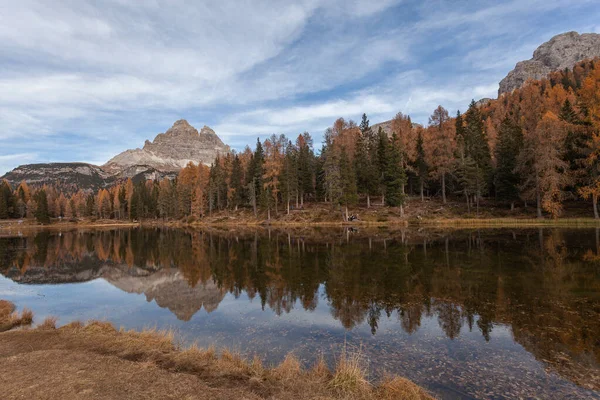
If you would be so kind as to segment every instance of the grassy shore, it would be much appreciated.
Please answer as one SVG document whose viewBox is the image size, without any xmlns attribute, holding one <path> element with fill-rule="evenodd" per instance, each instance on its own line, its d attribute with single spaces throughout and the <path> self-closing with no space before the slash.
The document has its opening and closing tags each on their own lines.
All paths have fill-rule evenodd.
<svg viewBox="0 0 600 400">
<path fill-rule="evenodd" d="M 565 214 L 559 218 L 536 218 L 534 207 L 518 208 L 512 211 L 507 206 L 490 203 L 482 206 L 479 213 L 467 209 L 466 205 L 460 202 L 449 202 L 445 204 L 436 200 L 421 201 L 417 199 L 411 199 L 403 210 L 375 205 L 369 208 L 363 207 L 355 207 L 348 210 L 350 215 L 357 215 L 359 219 L 352 222 L 344 222 L 345 210 L 325 203 L 317 203 L 305 204 L 302 208 L 294 209 L 289 212 L 282 210 L 271 213 L 271 220 L 264 211 L 255 216 L 251 209 L 245 208 L 215 212 L 202 218 L 186 217 L 176 220 L 150 219 L 139 221 L 81 218 L 70 220 L 62 220 L 54 219 L 49 225 L 40 225 L 29 219 L 0 221 L 0 232 L 11 232 L 37 229 L 41 227 L 53 229 L 88 228 L 107 228 L 145 226 L 154 227 L 161 226 L 182 228 L 187 227 L 262 227 L 266 226 L 281 227 L 341 227 L 345 226 L 362 227 L 390 227 L 423 226 L 447 228 L 453 227 L 490 228 L 503 227 L 600 227 L 600 221 L 593 218 L 589 204 L 579 201 L 573 201 L 565 205 Z"/>
<path fill-rule="evenodd" d="M 117 330 L 108 322 L 92 321 L 86 324 L 75 322 L 56 329 L 56 319 L 48 318 L 34 329 L 11 330 L 0 334 L 0 397 L 4 399 L 39 398 L 75 399 L 79 398 L 180 399 L 380 399 L 432 399 L 428 393 L 410 381 L 399 377 L 388 377 L 377 383 L 368 382 L 363 361 L 359 354 L 340 354 L 335 370 L 329 370 L 322 359 L 309 369 L 302 368 L 300 360 L 289 354 L 282 363 L 274 367 L 265 367 L 259 359 L 245 360 L 238 354 L 226 350 L 218 352 L 211 348 L 201 349 L 195 346 L 184 348 L 175 342 L 173 333 L 147 330 L 141 332 Z M 14 304 L 7 302 L 1 302 L 4 317 L 14 315 Z"/>
</svg>

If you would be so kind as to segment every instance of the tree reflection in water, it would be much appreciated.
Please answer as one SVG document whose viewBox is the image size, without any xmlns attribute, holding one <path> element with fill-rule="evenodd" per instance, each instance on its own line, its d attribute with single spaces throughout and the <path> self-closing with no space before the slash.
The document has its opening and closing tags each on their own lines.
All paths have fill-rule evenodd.
<svg viewBox="0 0 600 400">
<path fill-rule="evenodd" d="M 326 301 L 333 318 L 348 330 L 365 323 L 369 325 L 372 334 L 376 335 L 382 316 L 398 315 L 400 328 L 411 335 L 419 330 L 424 316 L 434 316 L 449 339 L 456 339 L 464 329 L 479 331 L 488 342 L 496 324 L 510 326 L 515 340 L 537 358 L 568 379 L 592 389 L 599 390 L 600 335 L 600 230 L 526 229 L 522 230 L 396 231 L 351 232 L 338 230 L 290 231 L 283 230 L 244 232 L 211 230 L 195 231 L 168 229 L 121 229 L 116 230 L 74 231 L 58 233 L 47 231 L 0 239 L 0 273 L 14 281 L 22 283 L 46 283 L 77 282 L 103 278 L 122 290 L 144 294 L 186 321 L 202 308 L 209 312 L 215 310 L 228 292 L 237 298 L 245 292 L 250 299 L 259 298 L 263 310 L 271 310 L 278 315 L 289 313 L 296 307 L 314 311 L 320 301 Z M 323 287 L 324 299 L 319 298 L 319 287 Z"/>
</svg>

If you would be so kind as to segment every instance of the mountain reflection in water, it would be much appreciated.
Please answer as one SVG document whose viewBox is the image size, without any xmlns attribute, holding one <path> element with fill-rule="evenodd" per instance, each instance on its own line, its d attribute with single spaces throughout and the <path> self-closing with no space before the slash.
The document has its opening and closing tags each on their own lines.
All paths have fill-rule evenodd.
<svg viewBox="0 0 600 400">
<path fill-rule="evenodd" d="M 507 328 L 515 342 L 519 344 L 549 371 L 586 389 L 585 395 L 596 397 L 600 388 L 600 238 L 598 230 L 535 229 L 432 231 L 402 230 L 396 231 L 378 230 L 355 233 L 346 230 L 258 231 L 194 231 L 170 229 L 119 229 L 61 232 L 44 231 L 17 236 L 0 237 L 0 272 L 12 281 L 23 284 L 51 284 L 85 282 L 101 278 L 123 292 L 144 294 L 147 300 L 169 310 L 181 321 L 188 321 L 203 308 L 208 314 L 216 310 L 228 294 L 238 301 L 244 298 L 259 302 L 263 311 L 274 311 L 274 318 L 303 310 L 313 312 L 320 304 L 329 308 L 332 321 L 350 332 L 366 325 L 371 335 L 390 335 L 389 331 L 379 332 L 381 322 L 395 318 L 404 334 L 417 335 L 424 321 L 435 321 L 447 339 L 455 341 L 468 332 L 479 332 L 483 345 L 494 341 L 494 330 Z M 456 390 L 478 396 L 485 392 L 471 392 L 456 382 Z M 435 380 L 424 383 L 436 391 Z"/>
</svg>

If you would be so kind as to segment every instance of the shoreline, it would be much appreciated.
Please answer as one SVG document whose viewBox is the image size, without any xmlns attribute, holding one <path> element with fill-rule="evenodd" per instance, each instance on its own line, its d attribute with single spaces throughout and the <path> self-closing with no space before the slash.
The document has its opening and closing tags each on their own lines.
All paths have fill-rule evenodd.
<svg viewBox="0 0 600 400">
<path fill-rule="evenodd" d="M 372 400 L 385 399 L 429 400 L 433 398 L 426 390 L 404 378 L 389 375 L 376 383 L 367 380 L 367 369 L 360 354 L 343 351 L 339 356 L 333 369 L 329 369 L 322 358 L 309 368 L 303 368 L 300 360 L 290 353 L 278 366 L 264 366 L 258 357 L 249 360 L 230 350 L 201 349 L 194 345 L 184 348 L 174 338 L 173 332 L 148 329 L 140 331 L 117 329 L 110 323 L 101 321 L 72 322 L 57 329 L 55 318 L 50 317 L 33 328 L 23 327 L 0 332 L 0 374 L 4 379 L 0 395 L 6 399 L 39 397 L 41 389 L 48 398 L 79 398 L 93 395 L 105 398 L 170 398 L 219 399 L 242 398 L 251 400 L 274 399 L 306 400 L 315 398 Z M 15 316 L 13 303 L 6 302 L 9 306 L 0 317 L 11 318 Z"/>
<path fill-rule="evenodd" d="M 254 228 L 258 229 L 271 228 L 392 228 L 436 228 L 440 229 L 465 228 L 533 228 L 538 227 L 561 228 L 600 228 L 600 221 L 593 218 L 573 218 L 551 219 L 523 218 L 455 218 L 423 219 L 419 220 L 411 219 L 397 220 L 384 222 L 370 221 L 337 222 L 329 221 L 315 221 L 298 222 L 274 220 L 270 221 L 263 220 L 245 221 L 234 220 L 230 221 L 198 221 L 190 223 L 178 221 L 145 220 L 136 222 L 103 220 L 96 222 L 84 220 L 78 223 L 70 222 L 52 222 L 48 224 L 39 224 L 27 219 L 22 225 L 13 220 L 0 220 L 0 233 L 45 230 L 81 229 L 155 227 L 188 229 L 215 228 Z"/>
</svg>

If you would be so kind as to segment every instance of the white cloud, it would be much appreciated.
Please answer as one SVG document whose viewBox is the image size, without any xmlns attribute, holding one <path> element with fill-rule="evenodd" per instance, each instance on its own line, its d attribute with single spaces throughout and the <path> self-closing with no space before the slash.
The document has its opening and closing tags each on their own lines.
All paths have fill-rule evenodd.
<svg viewBox="0 0 600 400">
<path fill-rule="evenodd" d="M 528 56 L 553 28 L 529 26 L 530 17 L 554 12 L 569 3 L 569 11 L 592 3 L 586 0 L 571 5 L 567 0 L 549 1 L 542 0 L 456 4 L 430 0 L 423 3 L 393 0 L 301 0 L 296 2 L 256 1 L 185 1 L 67 0 L 59 2 L 25 0 L 3 3 L 0 22 L 0 156 L 34 151 L 40 160 L 73 158 L 99 161 L 115 152 L 140 145 L 181 117 L 211 125 L 227 141 L 239 147 L 251 136 L 275 133 L 299 133 L 307 129 L 317 136 L 339 116 L 357 119 L 366 111 L 373 123 L 390 118 L 398 111 L 412 114 L 414 120 L 426 121 L 429 113 L 440 103 L 450 109 L 465 108 L 471 98 L 494 96 L 499 80 L 523 54 Z M 592 16 L 580 22 L 584 27 L 598 27 Z"/>
<path fill-rule="evenodd" d="M 18 165 L 24 164 L 31 163 L 37 160 L 38 154 L 36 153 L 17 153 L 19 154 L 0 155 L 0 174 L 1 174 L 12 169 Z"/>
</svg>

